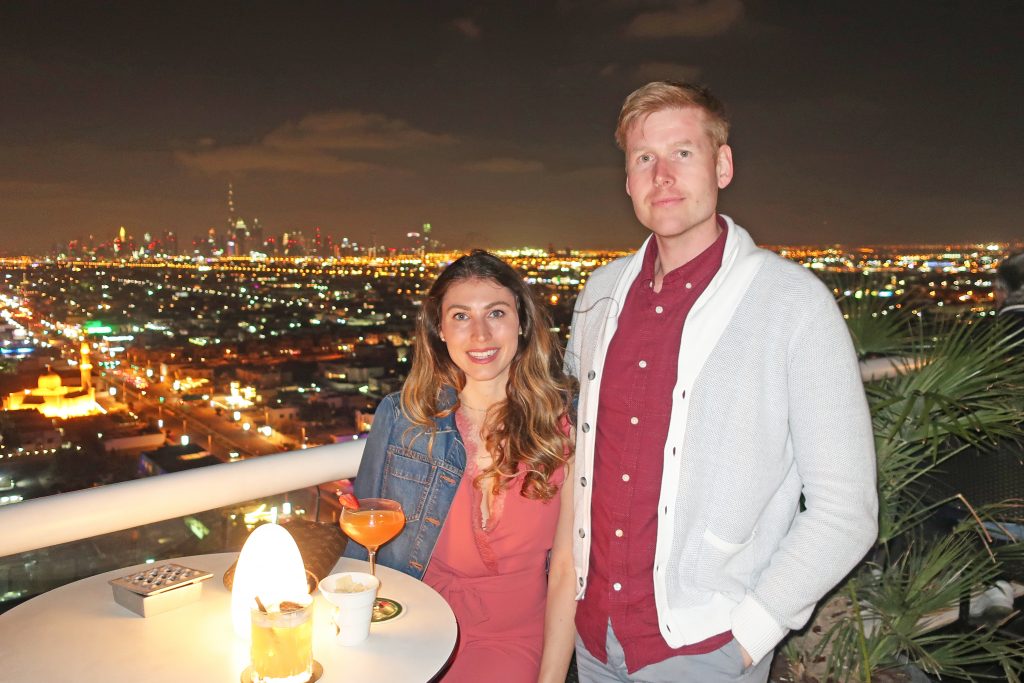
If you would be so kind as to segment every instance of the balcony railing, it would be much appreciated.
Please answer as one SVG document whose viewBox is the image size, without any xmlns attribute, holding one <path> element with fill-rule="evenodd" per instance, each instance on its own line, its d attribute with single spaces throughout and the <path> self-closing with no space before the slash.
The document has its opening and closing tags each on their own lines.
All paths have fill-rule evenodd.
<svg viewBox="0 0 1024 683">
<path fill-rule="evenodd" d="M 0 509 L 0 557 L 24 552 L 239 503 L 292 490 L 316 486 L 321 483 L 356 475 L 365 441 L 352 441 L 152 477 L 124 482 L 26 501 Z"/>
<path fill-rule="evenodd" d="M 34 499 L 0 508 L 0 613 L 36 595 L 84 577 L 126 566 L 212 552 L 238 551 L 253 525 L 264 519 L 335 521 L 336 506 L 332 487 L 320 485 L 356 475 L 365 441 L 350 442 L 272 455 Z"/>
</svg>

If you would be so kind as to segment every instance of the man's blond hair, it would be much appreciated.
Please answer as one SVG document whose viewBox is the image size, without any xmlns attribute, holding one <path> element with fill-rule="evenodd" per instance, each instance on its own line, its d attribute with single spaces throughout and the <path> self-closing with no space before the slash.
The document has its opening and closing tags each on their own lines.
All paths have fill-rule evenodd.
<svg viewBox="0 0 1024 683">
<path fill-rule="evenodd" d="M 636 90 L 627 97 L 620 112 L 615 135 L 616 141 L 621 150 L 626 151 L 626 137 L 632 126 L 653 113 L 668 109 L 695 107 L 703 111 L 705 127 L 715 150 L 728 142 L 729 124 L 723 104 L 707 89 L 703 87 L 679 82 L 665 81 L 656 81 L 647 84 Z"/>
</svg>

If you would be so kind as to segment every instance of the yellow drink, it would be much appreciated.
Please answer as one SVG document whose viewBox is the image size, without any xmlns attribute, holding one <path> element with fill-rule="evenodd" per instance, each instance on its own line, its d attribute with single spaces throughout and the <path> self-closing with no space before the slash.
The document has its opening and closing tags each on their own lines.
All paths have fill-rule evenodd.
<svg viewBox="0 0 1024 683">
<path fill-rule="evenodd" d="M 251 683 L 305 683 L 312 675 L 313 665 L 312 648 L 313 626 L 313 605 L 311 601 L 306 607 L 289 611 L 268 613 L 257 610 L 252 610 L 251 650 Z"/>
</svg>

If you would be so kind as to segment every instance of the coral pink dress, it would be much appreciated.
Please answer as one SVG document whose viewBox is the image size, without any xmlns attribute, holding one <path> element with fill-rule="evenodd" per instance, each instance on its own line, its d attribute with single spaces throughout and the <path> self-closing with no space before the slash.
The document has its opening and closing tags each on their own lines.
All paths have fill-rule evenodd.
<svg viewBox="0 0 1024 683">
<path fill-rule="evenodd" d="M 542 652 L 547 585 L 546 562 L 554 537 L 559 514 L 559 493 L 546 502 L 520 496 L 524 473 L 520 473 L 507 489 L 493 497 L 486 530 L 482 525 L 481 502 L 483 493 L 472 484 L 479 472 L 476 463 L 476 444 L 470 439 L 464 439 L 466 447 L 466 468 L 423 579 L 447 600 L 459 623 L 459 642 L 452 665 L 442 680 L 446 683 L 500 680 L 506 683 L 536 683 Z M 468 423 L 457 413 L 456 420 L 460 433 L 468 435 Z M 560 486 L 564 477 L 564 468 L 559 468 L 550 481 Z"/>
</svg>

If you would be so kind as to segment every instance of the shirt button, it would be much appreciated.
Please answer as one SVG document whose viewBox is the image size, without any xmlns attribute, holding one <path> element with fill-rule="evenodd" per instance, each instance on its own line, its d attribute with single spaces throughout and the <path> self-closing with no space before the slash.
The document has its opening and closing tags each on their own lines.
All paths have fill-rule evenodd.
<svg viewBox="0 0 1024 683">
<path fill-rule="evenodd" d="M 614 533 L 615 533 L 615 536 L 621 538 L 624 534 L 623 530 L 621 529 L 616 529 Z"/>
<path fill-rule="evenodd" d="M 584 433 L 586 433 L 590 431 L 590 427 L 589 423 L 583 423 L 582 427 L 581 428 Z"/>
<path fill-rule="evenodd" d="M 640 368 L 645 368 L 647 367 L 647 363 L 645 360 L 641 360 L 638 364 Z"/>
<path fill-rule="evenodd" d="M 661 305 L 655 307 L 655 312 L 658 314 L 662 314 L 664 309 L 663 308 Z"/>
<path fill-rule="evenodd" d="M 586 477 L 581 477 L 580 479 L 580 483 L 582 487 L 585 487 L 587 483 L 587 481 Z"/>
<path fill-rule="evenodd" d="M 630 423 L 633 425 L 637 425 L 639 421 L 639 419 L 635 416 L 630 418 Z"/>
<path fill-rule="evenodd" d="M 585 538 L 585 533 L 584 529 L 580 528 L 578 532 L 580 537 L 583 538 Z"/>
<path fill-rule="evenodd" d="M 685 284 L 685 288 L 688 289 L 692 289 L 692 283 L 688 282 Z"/>
<path fill-rule="evenodd" d="M 622 587 L 621 583 L 617 582 L 612 586 L 615 591 L 620 591 Z"/>
<path fill-rule="evenodd" d="M 589 371 L 587 376 L 589 380 L 593 380 L 596 376 L 596 372 L 594 370 L 590 370 L 592 371 Z"/>
<path fill-rule="evenodd" d="M 622 478 L 622 481 L 627 482 L 630 480 L 630 475 L 628 474 L 623 474 L 621 478 Z"/>
</svg>

